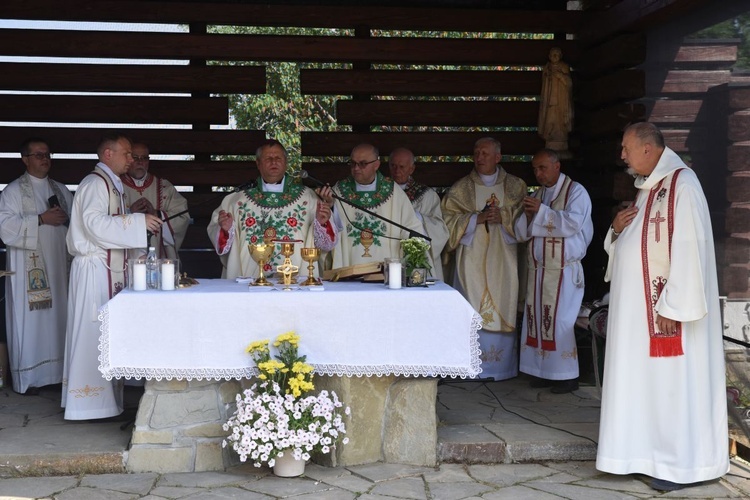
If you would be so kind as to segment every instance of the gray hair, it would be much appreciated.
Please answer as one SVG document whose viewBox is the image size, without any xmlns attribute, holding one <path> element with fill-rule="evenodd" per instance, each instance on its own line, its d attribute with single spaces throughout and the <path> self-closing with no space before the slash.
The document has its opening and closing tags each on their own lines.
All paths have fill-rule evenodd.
<svg viewBox="0 0 750 500">
<path fill-rule="evenodd" d="M 484 137 L 479 139 L 475 142 L 474 147 L 475 149 L 482 143 L 488 142 L 493 144 L 496 150 L 496 153 L 501 154 L 501 142 L 496 139 L 492 137 Z"/>
<path fill-rule="evenodd" d="M 665 146 L 664 137 L 660 130 L 653 124 L 649 122 L 639 122 L 629 125 L 625 130 L 625 134 L 630 133 L 634 134 L 642 144 L 649 143 L 663 149 Z"/>
</svg>

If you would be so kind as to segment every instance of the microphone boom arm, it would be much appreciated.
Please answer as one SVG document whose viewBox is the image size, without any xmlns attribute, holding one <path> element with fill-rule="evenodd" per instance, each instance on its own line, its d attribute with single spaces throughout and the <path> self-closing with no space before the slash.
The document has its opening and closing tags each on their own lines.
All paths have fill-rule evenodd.
<svg viewBox="0 0 750 500">
<path fill-rule="evenodd" d="M 355 203 L 339 196 L 336 193 L 332 192 L 332 197 L 355 208 L 397 227 L 409 233 L 409 237 L 417 236 L 431 242 L 431 238 L 419 232 L 404 226 Z M 312 182 L 320 186 L 325 186 L 326 184 L 319 180 L 312 177 L 304 170 L 304 174 L 300 175 L 300 179 L 308 179 Z"/>
</svg>

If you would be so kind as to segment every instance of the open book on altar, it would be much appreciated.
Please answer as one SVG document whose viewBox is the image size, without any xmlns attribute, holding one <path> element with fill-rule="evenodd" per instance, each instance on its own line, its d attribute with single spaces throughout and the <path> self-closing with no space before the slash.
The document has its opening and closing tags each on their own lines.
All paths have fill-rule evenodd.
<svg viewBox="0 0 750 500">
<path fill-rule="evenodd" d="M 383 281 L 383 262 L 373 262 L 371 263 L 364 263 L 327 270 L 323 272 L 323 279 L 327 281 L 335 281 L 361 279 L 364 281 L 372 282 Z"/>
</svg>

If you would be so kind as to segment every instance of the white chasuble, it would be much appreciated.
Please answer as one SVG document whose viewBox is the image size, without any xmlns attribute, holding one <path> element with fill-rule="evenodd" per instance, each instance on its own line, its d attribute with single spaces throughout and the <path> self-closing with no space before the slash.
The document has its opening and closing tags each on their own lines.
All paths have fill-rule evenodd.
<svg viewBox="0 0 750 500">
<path fill-rule="evenodd" d="M 526 183 L 500 169 L 493 185 L 486 187 L 475 170 L 455 183 L 442 201 L 442 211 L 450 234 L 446 250 L 455 252 L 455 274 L 453 285 L 481 315 L 483 322 L 480 338 L 482 366 L 482 376 L 500 380 L 517 376 L 518 364 L 516 333 L 516 320 L 519 285 L 517 247 L 515 243 L 513 226 L 516 219 L 522 212 L 522 200 L 526 192 Z M 468 244 L 466 234 L 473 216 L 482 211 L 488 205 L 496 204 L 501 210 L 502 224 L 477 225 Z"/>
<path fill-rule="evenodd" d="M 299 240 L 294 246 L 294 253 L 290 258 L 293 265 L 299 267 L 298 278 L 307 275 L 307 262 L 302 260 L 300 249 L 304 247 L 317 247 L 324 251 L 332 249 L 335 234 L 329 221 L 328 228 L 321 227 L 315 219 L 317 203 L 319 199 L 313 190 L 291 180 L 287 175 L 284 181 L 283 189 L 276 191 L 267 191 L 263 189 L 264 183 L 259 179 L 260 187 L 255 187 L 226 196 L 219 207 L 213 213 L 207 232 L 224 266 L 222 277 L 230 279 L 242 276 L 256 278 L 260 275 L 258 264 L 250 255 L 249 245 L 263 243 L 264 239 Z M 264 273 L 267 278 L 271 278 L 284 259 L 280 252 L 281 247 L 277 243 L 270 261 L 264 264 Z M 233 216 L 233 225 L 228 236 L 224 235 L 218 223 L 219 213 L 222 209 Z M 314 274 L 318 276 L 318 266 L 316 262 Z"/>
<path fill-rule="evenodd" d="M 41 387 L 62 382 L 67 306 L 69 260 L 65 241 L 67 226 L 38 225 L 38 215 L 50 208 L 48 201 L 50 196 L 57 195 L 64 210 L 69 214 L 73 196 L 64 185 L 48 178 L 39 179 L 24 173 L 31 188 L 29 199 L 25 201 L 20 178 L 12 182 L 0 194 L 0 237 L 6 246 L 6 270 L 16 273 L 5 278 L 5 303 L 7 340 L 13 388 L 16 392 L 23 393 L 30 387 Z M 44 281 L 43 285 L 51 298 L 51 307 L 41 308 L 32 307 L 28 293 L 36 289 L 35 282 Z M 43 258 L 43 273 L 37 273 L 38 266 L 27 272 L 29 263 L 41 263 Z M 31 207 L 28 211 L 23 206 Z"/>
<path fill-rule="evenodd" d="M 188 207 L 187 200 L 177 191 L 172 183 L 165 179 L 159 178 L 147 172 L 142 182 L 137 182 L 126 174 L 122 176 L 126 209 L 140 198 L 146 198 L 152 205 L 161 219 L 165 221 L 159 233 L 153 236 L 147 245 L 156 247 L 159 258 L 169 258 L 174 259 L 178 258 L 178 253 L 186 234 L 190 221 L 190 216 L 186 211 Z M 182 212 L 186 212 L 181 215 L 168 220 L 168 218 Z"/>
<path fill-rule="evenodd" d="M 340 226 L 339 239 L 333 251 L 333 269 L 362 263 L 381 262 L 388 257 L 401 257 L 400 241 L 409 237 L 408 232 L 338 200 L 335 205 Z M 374 191 L 358 191 L 354 180 L 350 177 L 337 183 L 333 189 L 337 195 L 397 223 L 419 233 L 423 232 L 422 224 L 417 218 L 411 203 L 403 190 L 390 179 L 377 172 Z"/>
<path fill-rule="evenodd" d="M 524 214 L 516 221 L 516 235 L 519 241 L 530 240 L 527 248 L 528 270 L 528 280 L 520 349 L 520 371 L 538 377 L 550 380 L 567 380 L 579 377 L 579 367 L 574 327 L 584 294 L 584 280 L 581 262 L 593 237 L 593 224 L 591 218 L 591 200 L 585 188 L 561 173 L 555 186 L 539 189 L 534 196 L 543 200 L 539 211 L 529 222 Z"/>
<path fill-rule="evenodd" d="M 706 199 L 696 176 L 671 149 L 666 148 L 653 172 L 646 178 L 639 176 L 634 183 L 640 191 L 636 199 L 637 215 L 616 239 L 610 230 L 605 239 L 605 249 L 609 255 L 607 277 L 611 282 L 599 439 L 596 465 L 599 470 L 617 474 L 640 473 L 678 483 L 689 483 L 714 479 L 726 473 L 729 468 L 725 363 L 712 228 Z M 652 356 L 649 331 L 645 277 L 643 264 L 642 241 L 644 224 L 652 224 L 647 215 L 646 205 L 650 192 L 670 173 L 681 168 L 675 187 L 673 223 L 670 258 L 666 279 L 655 307 L 655 313 L 681 322 L 683 355 Z"/>
<path fill-rule="evenodd" d="M 113 179 L 117 179 L 106 166 L 100 163 L 95 170 L 81 181 L 73 199 L 70 227 L 67 236 L 67 248 L 74 258 L 71 267 L 65 351 L 65 362 L 61 405 L 65 408 L 65 419 L 74 420 L 106 418 L 120 414 L 122 410 L 122 382 L 104 380 L 98 369 L 100 326 L 97 310 L 125 286 L 125 274 L 124 261 L 127 249 L 144 247 L 146 243 L 145 214 L 125 214 L 121 195 Z"/>
</svg>

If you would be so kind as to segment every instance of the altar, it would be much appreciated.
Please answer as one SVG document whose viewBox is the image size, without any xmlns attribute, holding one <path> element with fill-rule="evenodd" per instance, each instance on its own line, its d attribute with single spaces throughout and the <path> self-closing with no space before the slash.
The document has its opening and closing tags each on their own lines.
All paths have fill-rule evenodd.
<svg viewBox="0 0 750 500">
<path fill-rule="evenodd" d="M 315 389 L 333 389 L 353 411 L 346 428 L 350 441 L 329 457 L 332 465 L 350 465 L 380 461 L 433 466 L 436 460 L 436 428 L 435 405 L 437 377 L 474 377 L 480 372 L 478 335 L 481 319 L 457 291 L 442 283 L 426 288 L 387 289 L 381 284 L 326 282 L 323 287 L 304 287 L 291 292 L 269 287 L 252 287 L 232 280 L 202 280 L 195 286 L 174 291 L 123 291 L 101 308 L 100 369 L 105 378 L 146 378 L 146 390 L 140 404 L 126 466 L 128 470 L 164 472 L 219 470 L 237 461 L 220 443 L 226 434 L 220 426 L 234 410 L 235 395 L 249 385 L 248 378 L 255 374 L 253 362 L 244 349 L 254 340 L 273 339 L 283 332 L 294 331 L 301 336 L 300 351 L 315 368 Z"/>
</svg>

